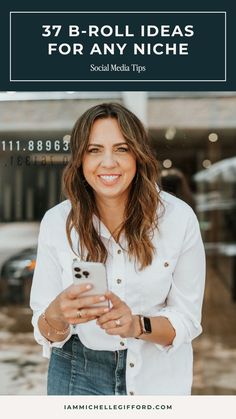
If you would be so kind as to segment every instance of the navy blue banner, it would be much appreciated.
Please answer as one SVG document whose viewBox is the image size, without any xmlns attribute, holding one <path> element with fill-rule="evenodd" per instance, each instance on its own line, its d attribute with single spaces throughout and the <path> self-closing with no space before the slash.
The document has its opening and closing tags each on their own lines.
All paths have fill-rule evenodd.
<svg viewBox="0 0 236 419">
<path fill-rule="evenodd" d="M 225 82 L 227 77 L 226 56 L 226 34 L 227 12 L 87 12 L 49 12 L 10 12 L 11 30 L 11 41 L 10 48 L 11 54 L 10 81 L 56 82 L 114 81 L 135 82 L 188 82 L 209 82 L 214 81 Z"/>
<path fill-rule="evenodd" d="M 200 0 L 194 4 L 183 0 L 178 2 L 178 8 L 175 1 L 159 2 L 148 0 L 140 8 L 128 6 L 126 1 L 120 0 L 118 6 L 106 0 L 102 0 L 98 3 L 91 1 L 87 4 L 70 0 L 66 2 L 41 1 L 38 5 L 27 0 L 23 0 L 20 4 L 13 0 L 0 4 L 0 33 L 1 47 L 0 90 L 40 90 L 44 91 L 75 90 L 114 90 L 207 91 L 236 91 L 236 50 L 235 46 L 236 32 L 236 6 L 227 0 L 210 2 Z"/>
</svg>

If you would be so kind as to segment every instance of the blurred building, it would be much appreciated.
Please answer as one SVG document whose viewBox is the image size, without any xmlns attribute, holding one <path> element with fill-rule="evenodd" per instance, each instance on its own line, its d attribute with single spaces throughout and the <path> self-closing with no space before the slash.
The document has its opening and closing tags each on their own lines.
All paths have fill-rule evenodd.
<svg viewBox="0 0 236 419">
<path fill-rule="evenodd" d="M 236 104 L 236 94 L 232 93 L 165 92 L 15 92 L 0 93 L 0 177 L 1 181 L 0 220 L 6 222 L 11 221 L 40 220 L 44 211 L 60 200 L 60 184 L 61 172 L 68 159 L 68 153 L 66 145 L 73 125 L 76 119 L 89 107 L 105 101 L 117 101 L 126 105 L 138 115 L 146 125 L 157 157 L 165 170 L 175 167 L 181 170 L 185 175 L 194 193 L 200 186 L 193 181 L 193 175 L 217 161 L 234 156 L 236 151 L 236 120 L 235 116 Z"/>
</svg>

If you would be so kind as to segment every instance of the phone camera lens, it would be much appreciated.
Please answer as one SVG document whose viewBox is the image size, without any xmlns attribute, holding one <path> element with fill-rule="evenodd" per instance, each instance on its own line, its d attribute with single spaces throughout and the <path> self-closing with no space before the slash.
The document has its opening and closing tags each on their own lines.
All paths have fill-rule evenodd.
<svg viewBox="0 0 236 419">
<path fill-rule="evenodd" d="M 81 275 L 79 274 L 75 274 L 76 279 L 77 278 L 81 278 Z"/>
<path fill-rule="evenodd" d="M 83 275 L 87 278 L 89 276 L 89 272 L 87 271 L 83 271 Z"/>
<path fill-rule="evenodd" d="M 81 270 L 79 267 L 75 267 L 74 270 L 78 272 L 82 271 Z"/>
</svg>

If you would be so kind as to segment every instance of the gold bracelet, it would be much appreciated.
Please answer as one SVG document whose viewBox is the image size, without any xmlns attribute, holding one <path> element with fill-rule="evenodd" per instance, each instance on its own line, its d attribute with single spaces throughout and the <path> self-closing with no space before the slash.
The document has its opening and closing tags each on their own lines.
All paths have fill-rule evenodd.
<svg viewBox="0 0 236 419">
<path fill-rule="evenodd" d="M 46 311 L 44 311 L 41 315 L 47 325 L 52 329 L 53 329 L 53 333 L 55 333 L 57 335 L 65 335 L 69 332 L 70 328 L 70 324 L 65 328 L 63 330 L 59 330 L 57 329 L 49 323 L 46 317 Z M 51 335 L 50 330 L 47 334 L 48 338 Z"/>
</svg>

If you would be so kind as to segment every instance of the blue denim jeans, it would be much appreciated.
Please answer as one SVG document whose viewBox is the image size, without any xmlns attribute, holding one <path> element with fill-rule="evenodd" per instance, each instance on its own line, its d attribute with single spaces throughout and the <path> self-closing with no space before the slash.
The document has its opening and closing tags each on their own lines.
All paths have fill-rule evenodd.
<svg viewBox="0 0 236 419">
<path fill-rule="evenodd" d="M 51 358 L 50 359 L 48 373 L 48 387 L 47 389 L 48 395 L 126 395 L 126 379 L 125 375 L 126 369 L 126 362 L 127 350 L 117 351 L 102 351 L 92 350 L 84 346 L 76 334 L 71 337 L 62 348 L 52 348 Z"/>
</svg>

